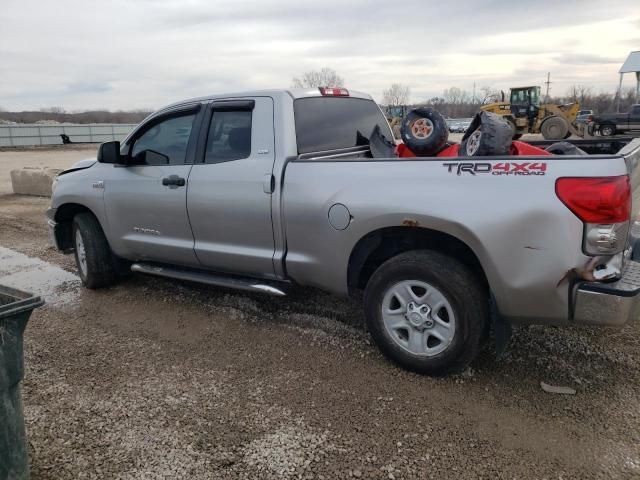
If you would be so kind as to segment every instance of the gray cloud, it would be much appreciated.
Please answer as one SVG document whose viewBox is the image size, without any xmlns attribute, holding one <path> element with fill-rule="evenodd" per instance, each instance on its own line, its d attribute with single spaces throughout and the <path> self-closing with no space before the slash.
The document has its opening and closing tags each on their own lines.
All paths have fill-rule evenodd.
<svg viewBox="0 0 640 480">
<path fill-rule="evenodd" d="M 563 64 L 578 65 L 603 64 L 620 64 L 621 60 L 620 57 L 610 57 L 592 54 L 570 53 L 566 53 L 554 58 L 559 63 Z"/>
<path fill-rule="evenodd" d="M 601 34 L 597 52 L 586 42 L 584 32 L 634 28 L 640 21 L 636 0 L 617 0 L 614 18 L 603 18 L 601 2 L 593 0 L 576 1 L 539 0 L 535 3 L 504 0 L 459 0 L 447 2 L 368 0 L 308 2 L 285 0 L 224 2 L 220 0 L 113 0 L 109 2 L 18 0 L 4 0 L 0 15 L 0 107 L 17 109 L 60 104 L 71 109 L 100 107 L 127 108 L 157 107 L 181 98 L 242 89 L 287 87 L 295 74 L 329 65 L 345 77 L 350 88 L 367 91 L 378 97 L 390 83 L 399 81 L 409 84 L 416 99 L 428 98 L 453 85 L 470 90 L 473 83 L 503 88 L 522 83 L 541 83 L 549 70 L 559 91 L 572 83 L 589 83 L 604 88 L 615 88 L 617 65 L 627 56 L 629 45 L 624 38 Z"/>
</svg>

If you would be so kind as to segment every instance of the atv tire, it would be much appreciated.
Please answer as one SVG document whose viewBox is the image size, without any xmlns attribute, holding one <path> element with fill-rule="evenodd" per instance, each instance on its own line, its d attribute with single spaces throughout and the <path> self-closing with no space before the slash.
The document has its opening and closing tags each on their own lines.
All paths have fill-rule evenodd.
<svg viewBox="0 0 640 480">
<path fill-rule="evenodd" d="M 462 139 L 459 150 L 460 156 L 508 155 L 514 134 L 514 128 L 512 122 L 505 120 L 502 116 L 488 112 L 479 112 L 474 118 Z"/>
<path fill-rule="evenodd" d="M 546 151 L 555 155 L 588 155 L 585 151 L 568 142 L 556 142 L 546 148 Z"/>
<path fill-rule="evenodd" d="M 446 147 L 449 133 L 448 126 L 443 116 L 438 112 L 430 108 L 423 107 L 409 111 L 402 123 L 401 132 L 401 137 L 403 141 L 409 149 L 419 156 L 433 156 Z"/>
</svg>

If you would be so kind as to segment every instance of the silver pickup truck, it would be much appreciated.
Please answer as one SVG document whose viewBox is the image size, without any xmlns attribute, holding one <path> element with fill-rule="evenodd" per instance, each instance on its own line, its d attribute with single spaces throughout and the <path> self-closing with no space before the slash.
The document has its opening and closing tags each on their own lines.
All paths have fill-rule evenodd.
<svg viewBox="0 0 640 480">
<path fill-rule="evenodd" d="M 394 138 L 385 117 L 370 96 L 344 89 L 315 89 L 263 91 L 204 97 L 172 104 L 147 117 L 124 141 L 101 144 L 97 160 L 85 160 L 58 175 L 48 216 L 51 239 L 60 251 L 74 252 L 80 277 L 88 289 L 109 286 L 131 271 L 283 296 L 293 284 L 311 286 L 342 295 L 362 295 L 368 329 L 383 354 L 407 369 L 437 375 L 458 371 L 473 360 L 492 322 L 619 326 L 635 315 L 640 283 L 640 264 L 632 260 L 632 226 L 640 199 L 640 142 L 630 143 L 617 153 L 585 155 L 474 157 L 378 158 L 372 141 Z"/>
</svg>

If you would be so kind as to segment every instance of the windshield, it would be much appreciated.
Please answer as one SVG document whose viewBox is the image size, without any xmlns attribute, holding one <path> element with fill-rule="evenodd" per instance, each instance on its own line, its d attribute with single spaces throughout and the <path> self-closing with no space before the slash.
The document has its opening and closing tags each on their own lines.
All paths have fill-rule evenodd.
<svg viewBox="0 0 640 480">
<path fill-rule="evenodd" d="M 298 99 L 294 101 L 294 109 L 298 151 L 299 154 L 340 149 L 370 144 L 369 140 L 378 126 L 378 133 L 388 140 L 393 141 L 393 135 L 384 116 L 375 101 L 350 97 L 329 97 L 323 96 Z"/>
</svg>

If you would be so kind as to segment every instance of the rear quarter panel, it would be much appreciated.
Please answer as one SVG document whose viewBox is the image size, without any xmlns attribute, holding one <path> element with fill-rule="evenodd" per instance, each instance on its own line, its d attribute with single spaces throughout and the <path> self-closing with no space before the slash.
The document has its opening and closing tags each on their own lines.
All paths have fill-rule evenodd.
<svg viewBox="0 0 640 480">
<path fill-rule="evenodd" d="M 570 270 L 584 266 L 590 258 L 581 253 L 583 224 L 560 202 L 555 193 L 555 181 L 558 177 L 620 175 L 628 173 L 622 157 L 594 157 L 509 157 L 479 160 L 475 163 L 489 164 L 492 169 L 497 163 L 514 162 L 546 163 L 545 175 L 499 175 L 491 172 L 481 173 L 459 172 L 444 163 L 468 162 L 468 159 L 426 159 L 350 161 L 295 161 L 287 165 L 284 181 L 283 206 L 287 245 L 286 266 L 288 275 L 299 283 L 316 286 L 343 294 L 347 293 L 347 272 L 349 257 L 355 245 L 364 235 L 380 228 L 403 225 L 407 222 L 455 236 L 469 246 L 480 260 L 501 313 L 513 321 L 561 323 L 568 320 L 569 283 L 565 278 Z M 337 202 L 347 206 L 352 216 L 350 227 L 341 231 L 334 229 L 328 222 L 328 209 Z"/>
</svg>

